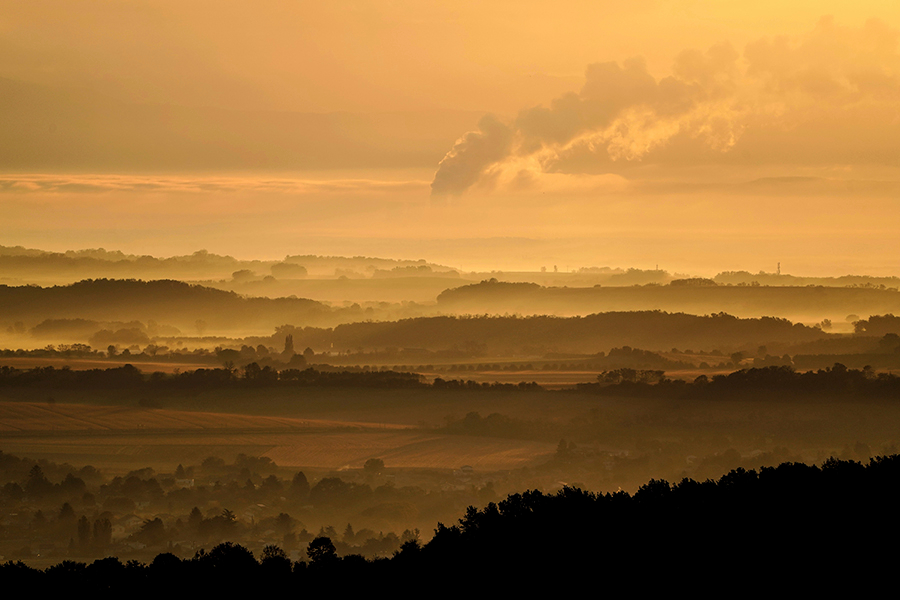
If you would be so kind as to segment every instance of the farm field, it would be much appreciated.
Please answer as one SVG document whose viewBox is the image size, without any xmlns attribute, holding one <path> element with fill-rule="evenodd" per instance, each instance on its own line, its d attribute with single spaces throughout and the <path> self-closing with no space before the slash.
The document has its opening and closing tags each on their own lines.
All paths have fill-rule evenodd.
<svg viewBox="0 0 900 600">
<path fill-rule="evenodd" d="M 378 424 L 320 419 L 306 419 L 109 406 L 15 402 L 0 402 L 0 447 L 6 452 L 80 465 L 87 464 L 116 473 L 146 467 L 170 471 L 179 463 L 194 464 L 209 456 L 219 456 L 231 461 L 238 453 L 271 458 L 278 466 L 323 469 L 359 468 L 370 458 L 380 457 L 393 468 L 456 469 L 467 464 L 475 469 L 493 471 L 521 467 L 552 453 L 556 446 L 543 442 L 438 434 L 411 429 L 408 425 L 385 423 Z"/>
<path fill-rule="evenodd" d="M 458 419 L 475 410 L 485 416 L 495 412 L 531 419 L 566 421 L 579 416 L 597 404 L 597 398 L 589 395 L 536 391 L 515 391 L 408 389 L 348 388 L 311 387 L 305 388 L 275 387 L 265 389 L 243 388 L 208 390 L 145 390 L 141 391 L 56 389 L 43 391 L 9 388 L 0 390 L 0 404 L 7 402 L 61 407 L 68 404 L 137 409 L 142 399 L 167 410 L 251 416 L 287 417 L 291 419 L 337 421 L 343 423 L 363 423 L 379 427 L 391 423 L 423 428 L 442 427 L 448 418 Z"/>
<path fill-rule="evenodd" d="M 48 367 L 59 369 L 67 367 L 73 370 L 106 369 L 119 367 L 126 363 L 120 361 L 71 358 L 37 357 L 1 357 L 0 366 L 6 366 L 18 369 L 30 369 Z M 172 373 L 178 371 L 189 371 L 217 366 L 199 362 L 140 362 L 132 361 L 141 371 L 149 373 L 156 372 Z"/>
<path fill-rule="evenodd" d="M 299 430 L 316 431 L 349 428 L 360 429 L 372 426 L 349 422 L 310 420 L 280 417 L 242 415 L 119 406 L 98 406 L 79 404 L 0 402 L 0 433 L 5 434 L 26 434 L 31 433 L 47 435 L 64 432 L 70 432 L 89 435 L 111 433 L 153 434 L 159 432 L 187 432 L 194 435 L 200 432 L 239 431 L 290 431 Z M 378 428 L 402 428 L 402 425 L 382 425 Z"/>
<path fill-rule="evenodd" d="M 900 406 L 884 401 L 825 401 L 814 398 L 764 397 L 748 400 L 675 400 L 605 397 L 569 392 L 505 392 L 421 390 L 285 389 L 227 390 L 197 394 L 167 394 L 156 398 L 164 408 L 138 407 L 138 398 L 118 393 L 94 397 L 57 395 L 57 402 L 0 399 L 0 449 L 6 452 L 80 465 L 89 464 L 118 473 L 148 466 L 167 472 L 179 464 L 198 464 L 211 455 L 231 461 L 238 453 L 268 457 L 281 467 L 329 470 L 358 469 L 370 458 L 382 458 L 389 467 L 409 469 L 457 469 L 466 464 L 481 472 L 513 469 L 546 461 L 553 453 L 560 438 L 576 439 L 600 452 L 643 453 L 649 448 L 664 447 L 701 456 L 734 448 L 746 456 L 784 446 L 808 460 L 819 460 L 862 442 L 880 454 L 900 443 Z M 531 434 L 496 437 L 487 432 L 476 435 L 449 434 L 439 429 L 476 411 L 482 418 L 497 413 L 532 424 Z"/>
</svg>

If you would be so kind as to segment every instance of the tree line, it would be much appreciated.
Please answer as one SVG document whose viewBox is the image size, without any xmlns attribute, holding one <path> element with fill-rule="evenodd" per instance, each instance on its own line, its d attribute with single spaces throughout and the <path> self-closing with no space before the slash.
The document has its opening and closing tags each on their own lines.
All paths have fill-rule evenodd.
<svg viewBox="0 0 900 600">
<path fill-rule="evenodd" d="M 744 369 L 711 377 L 700 375 L 691 382 L 666 378 L 664 371 L 630 369 L 626 368 L 602 372 L 595 383 L 581 383 L 576 385 L 577 390 L 604 395 L 639 396 L 666 398 L 696 398 L 723 399 L 742 396 L 756 396 L 762 393 L 808 396 L 837 397 L 858 397 L 895 399 L 900 397 L 900 376 L 882 372 L 877 374 L 870 366 L 859 369 L 850 369 L 840 363 L 835 363 L 832 367 L 815 371 L 797 372 L 791 366 L 783 365 Z"/>
</svg>

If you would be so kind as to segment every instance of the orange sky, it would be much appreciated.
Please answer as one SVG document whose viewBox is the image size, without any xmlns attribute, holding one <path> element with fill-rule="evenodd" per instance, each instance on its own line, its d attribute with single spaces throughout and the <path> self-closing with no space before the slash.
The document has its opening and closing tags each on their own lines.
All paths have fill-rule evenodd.
<svg viewBox="0 0 900 600">
<path fill-rule="evenodd" d="M 900 274 L 897 209 L 900 126 L 900 5 L 892 2 L 760 2 L 477 2 L 398 1 L 138 2 L 10 0 L 0 10 L 0 208 L 0 243 L 58 250 L 97 246 L 164 255 L 199 249 L 259 258 L 319 252 L 425 258 L 469 268 L 537 268 L 548 263 L 651 267 L 699 273 L 736 269 L 771 270 L 779 259 L 788 272 Z"/>
</svg>

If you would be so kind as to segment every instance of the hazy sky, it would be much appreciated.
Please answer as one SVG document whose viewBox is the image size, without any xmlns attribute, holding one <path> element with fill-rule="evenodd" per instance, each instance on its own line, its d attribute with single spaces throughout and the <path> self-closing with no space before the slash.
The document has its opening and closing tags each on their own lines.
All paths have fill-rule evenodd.
<svg viewBox="0 0 900 600">
<path fill-rule="evenodd" d="M 259 258 L 318 252 L 425 258 L 469 268 L 526 268 L 601 265 L 651 267 L 702 273 L 734 269 L 773 270 L 778 260 L 787 272 L 900 274 L 898 191 L 900 178 L 900 6 L 896 2 L 512 1 L 146 2 L 6 0 L 0 8 L 0 152 L 0 244 L 54 249 L 102 247 L 165 255 L 199 249 Z"/>
</svg>

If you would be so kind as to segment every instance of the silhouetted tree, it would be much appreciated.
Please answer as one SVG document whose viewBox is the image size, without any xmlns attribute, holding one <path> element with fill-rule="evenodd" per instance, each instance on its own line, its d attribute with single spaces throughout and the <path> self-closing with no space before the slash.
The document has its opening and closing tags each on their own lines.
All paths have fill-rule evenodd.
<svg viewBox="0 0 900 600">
<path fill-rule="evenodd" d="M 263 550 L 260 563 L 267 577 L 288 575 L 291 571 L 291 562 L 284 550 L 277 546 L 273 545 L 266 545 Z"/>
<path fill-rule="evenodd" d="M 327 537 L 321 536 L 312 540 L 309 544 L 307 550 L 307 556 L 309 557 L 311 565 L 316 566 L 326 566 L 337 562 L 337 554 L 336 549 L 331 539 Z"/>
</svg>

